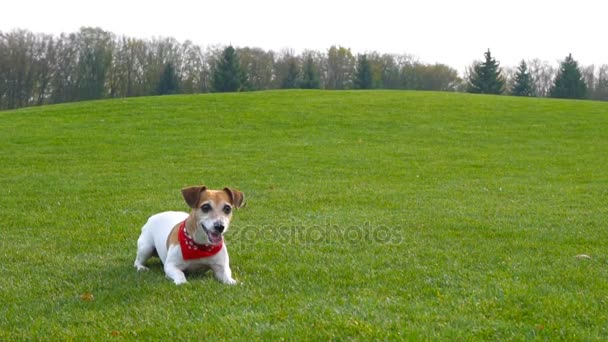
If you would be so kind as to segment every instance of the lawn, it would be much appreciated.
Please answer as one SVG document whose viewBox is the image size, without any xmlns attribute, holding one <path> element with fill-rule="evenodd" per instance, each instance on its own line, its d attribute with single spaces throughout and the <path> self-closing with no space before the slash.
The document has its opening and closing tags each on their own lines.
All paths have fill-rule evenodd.
<svg viewBox="0 0 608 342">
<path fill-rule="evenodd" d="M 499 339 L 608 340 L 608 103 L 425 92 L 383 91 L 273 91 L 269 92 L 119 99 L 42 107 L 0 112 L 0 274 L 0 340 L 184 339 L 435 340 L 495 340 Z M 237 212 L 226 235 L 236 287 L 220 284 L 209 274 L 191 274 L 188 283 L 178 287 L 165 278 L 159 260 L 150 261 L 151 271 L 139 274 L 132 268 L 140 229 L 150 215 L 167 210 L 187 210 L 179 189 L 201 183 L 213 188 L 228 186 L 244 191 L 248 205 Z"/>
</svg>

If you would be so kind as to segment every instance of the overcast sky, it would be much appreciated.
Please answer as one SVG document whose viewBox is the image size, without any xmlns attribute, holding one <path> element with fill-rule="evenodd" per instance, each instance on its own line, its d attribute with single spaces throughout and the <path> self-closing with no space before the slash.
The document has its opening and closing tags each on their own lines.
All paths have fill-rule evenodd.
<svg viewBox="0 0 608 342">
<path fill-rule="evenodd" d="M 27 29 L 37 33 L 59 34 L 63 32 L 74 32 L 83 26 L 99 27 L 116 34 L 140 38 L 173 37 L 181 41 L 190 40 L 202 46 L 219 44 L 226 45 L 257 47 L 279 51 L 284 48 L 293 48 L 297 54 L 306 49 L 325 51 L 333 44 L 351 48 L 355 54 L 370 51 L 413 54 L 426 63 L 445 63 L 461 71 L 475 60 L 482 60 L 484 51 L 489 48 L 502 66 L 514 66 L 522 59 L 540 58 L 555 65 L 569 53 L 582 65 L 597 64 L 608 64 L 608 3 L 604 0 L 511 0 L 507 1 L 477 0 L 429 0 L 409 1 L 375 0 L 366 1 L 326 0 L 283 1 L 277 0 L 190 1 L 108 0 L 96 1 L 46 0 L 0 0 L 0 31 L 9 31 L 16 28 Z"/>
</svg>

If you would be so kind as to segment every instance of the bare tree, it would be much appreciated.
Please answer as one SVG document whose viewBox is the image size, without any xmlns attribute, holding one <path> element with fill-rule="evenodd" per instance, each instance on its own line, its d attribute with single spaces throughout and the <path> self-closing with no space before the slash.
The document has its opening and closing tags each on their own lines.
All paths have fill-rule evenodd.
<svg viewBox="0 0 608 342">
<path fill-rule="evenodd" d="M 76 34 L 67 35 L 63 34 L 57 39 L 55 46 L 56 62 L 54 69 L 53 76 L 51 80 L 51 103 L 58 103 L 77 100 L 78 98 L 76 92 L 76 65 L 77 61 L 76 40 Z"/>
<path fill-rule="evenodd" d="M 35 50 L 36 40 L 34 35 L 30 32 L 22 30 L 15 31 L 1 35 L 2 42 L 0 46 L 3 50 L 0 53 L 2 61 L 0 75 L 3 79 L 0 83 L 4 84 L 0 88 L 0 93 L 4 100 L 4 104 L 0 107 L 11 109 L 29 105 L 34 92 L 35 76 Z"/>
<path fill-rule="evenodd" d="M 508 94 L 510 90 L 513 86 L 515 82 L 515 80 L 516 68 L 509 66 L 505 66 L 501 67 L 501 73 L 503 76 L 505 80 L 505 85 L 506 93 Z"/>
<path fill-rule="evenodd" d="M 9 84 L 9 80 L 8 75 L 9 71 L 8 56 L 7 35 L 0 31 L 0 110 L 5 109 L 6 99 L 6 95 L 8 90 Z"/>
<path fill-rule="evenodd" d="M 54 70 L 54 66 L 56 63 L 56 53 L 54 45 L 54 38 L 49 35 L 37 35 L 36 51 L 34 52 L 35 60 L 35 68 L 36 72 L 35 87 L 35 96 L 33 105 L 41 105 L 49 102 L 50 96 L 50 85 Z"/>
<path fill-rule="evenodd" d="M 586 67 L 580 67 L 582 75 L 587 88 L 587 94 L 590 99 L 593 94 L 594 94 L 596 86 L 595 68 L 594 64 Z"/>
<path fill-rule="evenodd" d="M 556 74 L 557 70 L 546 61 L 542 61 L 537 58 L 526 62 L 527 63 L 530 75 L 532 80 L 534 91 L 535 96 L 543 97 L 547 97 L 553 84 L 553 80 Z"/>
<path fill-rule="evenodd" d="M 595 100 L 608 101 L 608 65 L 604 64 L 605 65 L 600 66 L 598 70 L 597 77 L 594 90 L 591 95 L 591 98 Z"/>
<path fill-rule="evenodd" d="M 181 44 L 173 38 L 160 38 L 147 42 L 144 54 L 145 58 L 142 62 L 144 66 L 143 85 L 143 93 L 146 95 L 156 94 L 157 88 L 160 81 L 161 75 L 167 65 L 171 64 L 174 69 L 177 76 L 181 78 L 183 62 L 183 58 L 181 54 Z"/>
<path fill-rule="evenodd" d="M 112 97 L 125 97 L 140 96 L 146 94 L 144 90 L 144 74 L 147 46 L 147 42 L 137 39 L 126 37 L 120 37 L 115 41 L 110 76 L 110 88 L 109 95 Z"/>
<path fill-rule="evenodd" d="M 247 79 L 247 84 L 250 90 L 263 90 L 272 88 L 274 57 L 274 52 L 270 51 L 267 52 L 259 48 L 250 48 L 246 47 L 237 49 L 237 53 L 242 70 L 245 72 Z"/>
<path fill-rule="evenodd" d="M 190 41 L 186 41 L 182 47 L 183 61 L 180 90 L 181 89 L 183 93 L 196 93 L 201 92 L 203 87 L 201 78 L 203 77 L 205 69 L 205 57 L 200 47 L 191 43 Z"/>
</svg>

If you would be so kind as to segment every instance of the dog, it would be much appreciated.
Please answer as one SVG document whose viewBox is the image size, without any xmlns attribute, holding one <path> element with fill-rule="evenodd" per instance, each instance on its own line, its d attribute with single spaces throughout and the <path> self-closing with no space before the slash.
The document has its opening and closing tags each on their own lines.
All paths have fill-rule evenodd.
<svg viewBox="0 0 608 342">
<path fill-rule="evenodd" d="M 144 264 L 151 256 L 158 256 L 162 262 L 166 276 L 177 285 L 183 284 L 187 282 L 184 272 L 213 270 L 215 277 L 222 283 L 233 285 L 238 282 L 232 278 L 227 248 L 224 242 L 223 235 L 228 230 L 234 209 L 242 208 L 244 204 L 244 196 L 242 192 L 227 187 L 222 190 L 210 190 L 203 186 L 183 188 L 181 192 L 185 201 L 191 209 L 190 213 L 170 211 L 161 213 L 151 216 L 143 227 L 137 242 L 137 254 L 134 264 L 138 271 L 148 270 Z"/>
</svg>

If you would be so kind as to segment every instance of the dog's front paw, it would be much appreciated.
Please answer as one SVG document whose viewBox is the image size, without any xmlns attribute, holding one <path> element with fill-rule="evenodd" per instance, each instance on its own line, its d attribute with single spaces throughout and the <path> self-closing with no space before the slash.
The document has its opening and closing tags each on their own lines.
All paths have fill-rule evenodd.
<svg viewBox="0 0 608 342">
<path fill-rule="evenodd" d="M 175 285 L 181 285 L 187 283 L 187 281 L 184 277 L 184 279 L 175 279 L 174 281 Z"/>
<path fill-rule="evenodd" d="M 237 280 L 230 278 L 223 280 L 224 285 L 225 284 L 231 285 L 235 285 L 239 282 Z"/>
<path fill-rule="evenodd" d="M 148 271 L 149 269 L 148 267 L 138 264 L 133 265 L 135 266 L 138 272 L 144 271 Z"/>
</svg>

